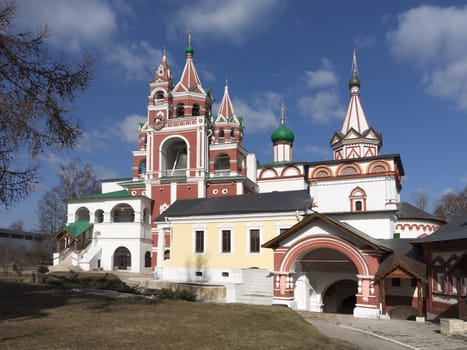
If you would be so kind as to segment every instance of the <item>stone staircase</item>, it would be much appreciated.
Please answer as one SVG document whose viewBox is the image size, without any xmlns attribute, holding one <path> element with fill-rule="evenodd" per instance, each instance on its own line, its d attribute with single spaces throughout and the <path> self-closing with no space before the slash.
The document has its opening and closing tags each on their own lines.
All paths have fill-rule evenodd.
<svg viewBox="0 0 467 350">
<path fill-rule="evenodd" d="M 271 305 L 273 300 L 273 276 L 270 271 L 262 269 L 242 269 L 243 277 L 243 284 L 238 286 L 236 302 L 248 304 Z"/>
</svg>

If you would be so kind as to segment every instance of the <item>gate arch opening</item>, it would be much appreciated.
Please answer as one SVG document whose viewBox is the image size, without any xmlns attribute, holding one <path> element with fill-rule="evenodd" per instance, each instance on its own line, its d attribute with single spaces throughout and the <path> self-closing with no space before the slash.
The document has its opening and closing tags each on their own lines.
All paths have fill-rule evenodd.
<svg viewBox="0 0 467 350">
<path fill-rule="evenodd" d="M 333 313 L 352 314 L 356 304 L 357 282 L 354 280 L 340 280 L 331 284 L 326 290 L 323 296 L 323 305 L 324 303 L 323 311 L 326 312 Z"/>
</svg>

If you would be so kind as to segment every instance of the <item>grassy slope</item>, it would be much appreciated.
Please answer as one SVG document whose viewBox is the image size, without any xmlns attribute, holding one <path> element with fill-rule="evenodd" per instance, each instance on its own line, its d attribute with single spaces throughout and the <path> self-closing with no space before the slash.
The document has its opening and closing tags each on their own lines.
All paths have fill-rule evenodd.
<svg viewBox="0 0 467 350">
<path fill-rule="evenodd" d="M 352 349 L 351 345 L 328 339 L 294 312 L 286 308 L 235 304 L 216 304 L 175 301 L 152 302 L 145 300 L 111 299 L 93 296 L 75 295 L 61 292 L 51 293 L 40 287 L 6 283 L 0 285 L 0 349 L 175 349 Z"/>
</svg>

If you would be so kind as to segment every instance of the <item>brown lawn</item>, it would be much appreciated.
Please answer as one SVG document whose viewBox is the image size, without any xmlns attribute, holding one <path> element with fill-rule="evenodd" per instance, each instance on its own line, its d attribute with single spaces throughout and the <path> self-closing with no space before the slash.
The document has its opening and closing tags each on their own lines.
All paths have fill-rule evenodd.
<svg viewBox="0 0 467 350">
<path fill-rule="evenodd" d="M 256 349 L 356 349 L 352 345 L 328 338 L 320 333 L 311 325 L 290 309 L 270 306 L 257 306 L 237 304 L 217 304 L 181 301 L 155 301 L 139 298 L 119 299 L 55 290 L 43 286 L 12 283 L 0 283 L 0 349 Z"/>
</svg>

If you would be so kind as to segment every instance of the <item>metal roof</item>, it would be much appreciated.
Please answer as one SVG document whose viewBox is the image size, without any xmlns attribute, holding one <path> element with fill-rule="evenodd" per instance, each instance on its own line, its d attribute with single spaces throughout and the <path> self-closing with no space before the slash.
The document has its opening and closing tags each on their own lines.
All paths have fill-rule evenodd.
<svg viewBox="0 0 467 350">
<path fill-rule="evenodd" d="M 437 221 L 440 223 L 444 223 L 445 221 L 409 203 L 405 202 L 401 202 L 397 204 L 397 210 L 396 215 L 398 219 L 420 219 L 424 220 Z"/>
<path fill-rule="evenodd" d="M 430 235 L 426 237 L 413 242 L 413 244 L 420 244 L 436 242 L 440 242 L 456 240 L 467 240 L 467 209 L 461 213 L 455 216 L 453 216 L 447 224 L 440 227 L 437 231 Z"/>
<path fill-rule="evenodd" d="M 298 191 L 291 191 L 264 193 L 248 194 L 232 196 L 177 200 L 154 221 L 159 222 L 164 221 L 166 217 L 204 216 L 213 215 L 229 215 L 253 213 L 303 211 L 308 209 L 312 202 L 312 200 L 307 190 L 300 190 Z"/>
</svg>

